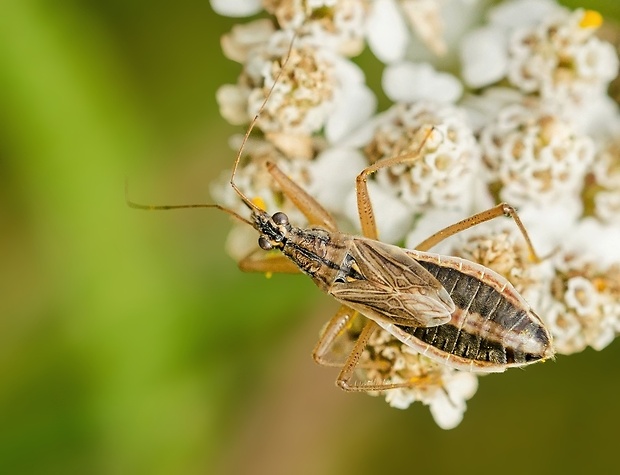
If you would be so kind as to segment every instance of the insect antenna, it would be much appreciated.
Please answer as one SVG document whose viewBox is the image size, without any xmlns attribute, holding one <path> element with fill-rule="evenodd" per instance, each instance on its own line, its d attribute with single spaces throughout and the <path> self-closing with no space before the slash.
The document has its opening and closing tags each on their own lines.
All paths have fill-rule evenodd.
<svg viewBox="0 0 620 475">
<path fill-rule="evenodd" d="M 244 136 L 239 149 L 233 166 L 230 180 L 230 184 L 233 189 L 241 199 L 244 204 L 253 212 L 260 212 L 264 211 L 260 208 L 242 192 L 234 182 L 235 177 L 243 151 L 250 135 L 274 90 L 289 61 L 295 40 L 297 35 L 296 32 L 293 36 L 289 45 L 287 53 L 277 74 L 264 100 L 250 123 L 248 128 Z"/>
<path fill-rule="evenodd" d="M 214 208 L 220 210 L 249 225 L 254 227 L 253 223 L 243 217 L 234 211 L 219 204 L 193 204 L 171 205 L 161 205 L 143 204 L 132 201 L 129 197 L 129 188 L 128 179 L 125 182 L 125 199 L 127 206 L 135 209 L 148 210 L 168 210 L 194 208 Z"/>
<path fill-rule="evenodd" d="M 280 78 L 283 73 L 290 58 L 294 42 L 296 38 L 296 34 L 294 34 L 289 45 L 287 53 L 277 74 L 265 98 L 257 112 L 251 121 L 242 141 L 235 159 L 229 183 L 235 192 L 246 206 L 254 213 L 261 213 L 264 211 L 248 198 L 238 187 L 234 181 L 243 151 L 251 133 L 255 126 L 261 113 L 262 113 Z M 218 204 L 203 204 L 161 205 L 143 204 L 132 201 L 129 197 L 129 190 L 128 179 L 125 182 L 125 199 L 127 206 L 135 209 L 148 210 L 167 210 L 197 208 L 213 208 L 218 209 L 251 226 L 255 227 L 254 223 L 246 219 L 231 209 Z"/>
</svg>

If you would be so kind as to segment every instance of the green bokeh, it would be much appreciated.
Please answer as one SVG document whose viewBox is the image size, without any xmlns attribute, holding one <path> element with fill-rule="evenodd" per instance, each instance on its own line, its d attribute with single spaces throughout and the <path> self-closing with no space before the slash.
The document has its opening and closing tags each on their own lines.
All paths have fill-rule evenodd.
<svg viewBox="0 0 620 475">
<path fill-rule="evenodd" d="M 230 219 L 215 212 L 145 213 L 126 208 L 123 196 L 124 177 L 130 176 L 133 197 L 143 202 L 208 202 L 208 184 L 231 164 L 234 153 L 226 141 L 234 130 L 219 117 L 214 97 L 218 85 L 235 80 L 239 67 L 222 57 L 218 38 L 236 22 L 214 15 L 207 0 L 148 1 L 106 0 L 40 1 L 18 0 L 0 4 L 0 473 L 91 474 L 303 474 L 477 472 L 484 468 L 510 473 L 608 472 L 615 464 L 620 419 L 616 363 L 620 352 L 617 342 L 600 354 L 592 351 L 528 369 L 482 379 L 461 426 L 447 433 L 436 427 L 426 409 L 418 405 L 406 411 L 391 409 L 380 399 L 342 393 L 332 385 L 337 372 L 312 365 L 310 351 L 321 326 L 335 305 L 301 277 L 278 276 L 271 278 L 241 274 L 222 250 Z M 618 14 L 616 3 L 608 2 L 609 14 Z"/>
</svg>

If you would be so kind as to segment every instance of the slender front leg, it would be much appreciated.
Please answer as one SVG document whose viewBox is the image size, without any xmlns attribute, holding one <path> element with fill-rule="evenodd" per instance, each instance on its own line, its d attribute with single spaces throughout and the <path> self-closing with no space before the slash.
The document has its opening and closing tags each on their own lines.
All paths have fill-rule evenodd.
<svg viewBox="0 0 620 475">
<path fill-rule="evenodd" d="M 255 272 L 268 274 L 272 273 L 297 274 L 301 273 L 299 267 L 286 257 L 280 253 L 266 252 L 261 249 L 257 249 L 239 261 L 238 264 L 239 269 L 244 272 Z"/>
<path fill-rule="evenodd" d="M 280 187 L 285 196 L 293 202 L 296 206 L 306 217 L 310 224 L 320 226 L 329 231 L 337 231 L 337 225 L 335 219 L 312 197 L 293 181 L 272 162 L 267 162 L 266 166 L 269 172 Z"/>
</svg>

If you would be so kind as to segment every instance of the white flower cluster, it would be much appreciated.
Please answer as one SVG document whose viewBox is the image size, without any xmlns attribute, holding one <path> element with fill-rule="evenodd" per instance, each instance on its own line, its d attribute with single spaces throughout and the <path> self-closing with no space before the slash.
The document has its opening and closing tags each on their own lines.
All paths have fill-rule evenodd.
<svg viewBox="0 0 620 475">
<path fill-rule="evenodd" d="M 478 88 L 488 86 L 504 79 L 513 87 L 526 94 L 537 93 L 542 99 L 579 105 L 604 92 L 607 85 L 617 74 L 617 60 L 614 48 L 595 37 L 594 33 L 602 21 L 598 12 L 579 10 L 572 12 L 560 8 L 551 0 L 523 0 L 506 2 L 490 12 L 488 24 L 466 36 L 462 54 L 464 67 L 463 76 L 469 86 Z M 479 67 L 483 54 L 493 58 L 493 67 L 489 69 Z"/>
<path fill-rule="evenodd" d="M 483 155 L 483 161 L 488 171 L 488 179 L 501 189 L 500 198 L 516 206 L 543 205 L 555 202 L 569 196 L 577 197 L 583 185 L 584 177 L 594 158 L 594 143 L 591 138 L 578 130 L 572 123 L 541 107 L 540 101 L 529 99 L 505 106 L 497 114 L 494 121 L 483 127 L 479 134 Z"/>
<path fill-rule="evenodd" d="M 544 312 L 546 319 L 555 338 L 555 345 L 558 352 L 564 354 L 570 354 L 582 351 L 588 346 L 600 351 L 611 343 L 620 330 L 620 264 L 602 265 L 600 262 L 565 252 L 553 259 L 555 266 L 555 274 L 547 289 L 552 298 L 547 302 L 541 302 L 539 311 Z"/>
<path fill-rule="evenodd" d="M 601 147 L 594 163 L 587 178 L 584 193 L 586 197 L 591 199 L 591 203 L 586 202 L 586 207 L 591 207 L 590 212 L 603 222 L 611 224 L 620 222 L 620 140 L 617 138 L 612 138 L 609 142 Z"/>
<path fill-rule="evenodd" d="M 222 14 L 247 17 L 264 9 L 271 16 L 237 26 L 221 40 L 225 55 L 244 67 L 236 84 L 222 86 L 217 95 L 222 115 L 233 124 L 248 124 L 269 96 L 255 126 L 263 134 L 247 142 L 235 182 L 247 195 L 269 211 L 284 210 L 295 224 L 304 225 L 304 217 L 274 184 L 262 164 L 272 160 L 337 218 L 343 230 L 360 229 L 356 201 L 355 177 L 367 166 L 398 156 L 401 162 L 370 175 L 368 185 L 381 241 L 413 246 L 444 226 L 505 200 L 516 207 L 542 260 L 535 263 L 517 227 L 508 220 L 480 225 L 438 245 L 438 249 L 482 264 L 499 272 L 512 282 L 550 328 L 557 353 L 570 354 L 589 346 L 601 350 L 620 333 L 620 144 L 616 137 L 620 127 L 620 112 L 605 90 L 618 73 L 618 61 L 613 47 L 595 36 L 602 19 L 598 13 L 586 10 L 569 11 L 552 0 L 507 0 L 489 8 L 487 2 L 460 0 L 210 0 L 214 9 Z M 416 400 L 428 405 L 438 425 L 447 429 L 460 424 L 468 400 L 477 390 L 477 377 L 427 360 L 382 330 L 373 335 L 362 359 L 371 362 L 358 371 L 359 379 L 397 383 L 412 380 L 411 387 L 382 392 L 392 406 L 404 408 Z M 382 88 L 393 104 L 377 114 L 377 100 L 365 82 L 365 72 L 350 60 L 367 46 L 384 65 Z M 228 175 L 213 190 L 219 202 L 246 213 L 227 185 Z M 238 258 L 249 249 L 237 230 L 229 243 L 229 251 Z"/>
</svg>

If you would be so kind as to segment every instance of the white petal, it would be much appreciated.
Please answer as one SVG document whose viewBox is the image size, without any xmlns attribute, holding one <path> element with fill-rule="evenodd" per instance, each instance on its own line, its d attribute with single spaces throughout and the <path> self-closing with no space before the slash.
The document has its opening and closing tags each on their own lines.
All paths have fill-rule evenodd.
<svg viewBox="0 0 620 475">
<path fill-rule="evenodd" d="M 222 16 L 237 17 L 243 17 L 253 15 L 259 12 L 262 8 L 261 0 L 210 0 L 211 6 L 215 12 Z"/>
<path fill-rule="evenodd" d="M 491 84 L 498 81 L 506 75 L 508 62 L 507 39 L 504 32 L 499 28 L 488 26 L 473 31 L 463 38 L 460 51 L 462 67 L 462 75 L 466 84 L 473 88 L 477 88 Z"/>
<path fill-rule="evenodd" d="M 308 192 L 330 211 L 344 214 L 344 203 L 347 196 L 351 193 L 355 186 L 355 179 L 357 175 L 366 165 L 366 160 L 359 151 L 348 148 L 330 148 L 321 153 L 309 166 L 309 170 L 311 177 L 310 183 L 307 188 Z"/>
<path fill-rule="evenodd" d="M 241 125 L 247 123 L 249 119 L 247 111 L 247 102 L 249 93 L 246 89 L 236 85 L 224 84 L 216 91 L 216 100 L 219 106 L 221 115 L 230 123 L 234 125 Z"/>
<path fill-rule="evenodd" d="M 554 0 L 512 0 L 501 4 L 494 8 L 489 13 L 489 20 L 492 24 L 506 28 L 511 28 L 534 25 L 552 11 L 561 8 Z"/>
<path fill-rule="evenodd" d="M 433 53 L 439 56 L 444 55 L 447 49 L 443 36 L 444 26 L 442 11 L 442 3 L 435 0 L 416 0 L 401 2 L 401 6 L 416 34 Z"/>
<path fill-rule="evenodd" d="M 362 84 L 344 88 L 340 93 L 340 96 L 334 105 L 334 110 L 327 119 L 325 126 L 325 133 L 327 140 L 331 143 L 336 143 L 346 138 L 353 131 L 359 127 L 369 119 L 374 113 L 376 109 L 377 101 L 375 96 L 369 88 Z"/>
<path fill-rule="evenodd" d="M 415 249 L 417 245 L 435 233 L 442 229 L 470 216 L 472 214 L 467 211 L 457 210 L 432 209 L 425 212 L 418 220 L 415 224 L 415 229 L 408 234 L 405 241 L 405 247 L 409 249 Z M 454 242 L 449 239 L 441 242 L 430 250 L 431 252 L 448 254 Z"/>
<path fill-rule="evenodd" d="M 463 415 L 466 409 L 466 400 L 470 399 L 476 392 L 478 385 L 477 377 L 471 373 L 459 372 L 455 372 L 445 383 L 445 392 L 439 390 L 430 404 L 430 411 L 438 426 L 447 430 L 451 429 L 459 425 L 463 418 Z"/>
<path fill-rule="evenodd" d="M 598 262 L 604 266 L 620 263 L 620 230 L 620 226 L 601 223 L 594 218 L 584 218 L 577 226 L 571 229 L 571 232 L 565 234 L 565 238 L 562 242 L 563 249 L 577 253 L 585 258 Z"/>
<path fill-rule="evenodd" d="M 464 97 L 460 104 L 467 114 L 469 123 L 474 131 L 477 132 L 494 120 L 502 108 L 510 104 L 514 104 L 520 102 L 523 98 L 523 94 L 515 89 L 506 87 L 491 87 L 484 90 L 484 92 L 480 95 L 469 94 Z"/>
<path fill-rule="evenodd" d="M 587 103 L 582 105 L 578 114 L 574 114 L 571 118 L 575 124 L 575 128 L 590 136 L 597 141 L 609 139 L 620 135 L 620 117 L 618 105 L 612 98 L 607 95 L 593 96 Z"/>
<path fill-rule="evenodd" d="M 348 134 L 338 143 L 339 146 L 357 148 L 364 147 L 371 141 L 376 130 L 376 124 L 374 118 L 363 123 L 360 127 Z"/>
<path fill-rule="evenodd" d="M 335 54 L 330 54 L 326 52 L 324 53 L 329 55 L 329 61 L 333 63 L 335 70 L 335 74 L 337 75 L 338 79 L 345 87 L 351 84 L 357 84 L 355 83 L 363 84 L 366 78 L 365 73 L 359 66 L 347 58 L 343 58 Z"/>
<path fill-rule="evenodd" d="M 448 398 L 446 394 L 441 391 L 437 391 L 437 393 L 430 405 L 430 411 L 435 421 L 439 427 L 445 430 L 449 430 L 458 426 L 462 420 L 466 405 L 461 401 L 457 404 L 455 404 Z"/>
<path fill-rule="evenodd" d="M 376 0 L 371 7 L 366 26 L 369 47 L 377 57 L 381 61 L 385 63 L 396 61 L 403 58 L 410 38 L 409 32 L 404 17 L 398 7 L 394 0 Z"/>
<path fill-rule="evenodd" d="M 332 59 L 335 69 L 339 86 L 334 101 L 333 110 L 326 120 L 325 127 L 325 135 L 330 143 L 342 143 L 348 140 L 351 133 L 365 123 L 375 113 L 377 102 L 376 98 L 372 92 L 365 84 L 365 75 L 362 69 L 350 60 L 335 55 Z"/>
<path fill-rule="evenodd" d="M 555 204 L 542 206 L 534 204 L 527 206 L 523 206 L 519 208 L 519 215 L 525 226 L 529 234 L 537 253 L 541 256 L 549 255 L 551 253 L 557 251 L 557 246 L 565 245 L 567 236 L 573 235 L 577 220 L 582 211 L 580 204 L 576 202 L 571 205 L 568 199 Z"/>
<path fill-rule="evenodd" d="M 391 407 L 399 409 L 407 409 L 412 403 L 416 401 L 415 395 L 413 392 L 406 389 L 398 388 L 400 389 L 395 389 L 389 390 L 385 392 L 385 400 Z"/>
<path fill-rule="evenodd" d="M 228 255 L 238 262 L 248 256 L 249 254 L 257 249 L 257 236 L 255 230 L 246 225 L 235 225 L 230 231 L 226 239 L 225 249 Z"/>
<path fill-rule="evenodd" d="M 311 136 L 302 133 L 298 134 L 282 132 L 265 132 L 265 138 L 287 157 L 294 157 L 295 159 L 306 160 L 311 160 L 315 154 L 314 145 Z"/>
<path fill-rule="evenodd" d="M 478 378 L 474 373 L 464 372 L 454 372 L 451 377 L 446 379 L 445 386 L 446 390 L 452 399 L 456 399 L 469 400 L 476 392 L 478 388 Z"/>
<path fill-rule="evenodd" d="M 429 63 L 415 63 L 404 61 L 388 65 L 385 69 L 382 80 L 382 86 L 387 96 L 394 102 L 413 102 L 419 100 L 429 100 L 444 103 L 454 103 L 460 98 L 463 88 L 459 80 L 449 73 L 437 72 Z"/>
<path fill-rule="evenodd" d="M 599 332 L 596 336 L 594 340 L 590 342 L 590 346 L 595 350 L 600 351 L 607 347 L 616 337 L 616 332 L 614 328 L 610 326 L 605 326 L 599 329 Z"/>
<path fill-rule="evenodd" d="M 441 5 L 441 18 L 444 24 L 443 31 L 443 39 L 447 46 L 448 55 L 441 59 L 426 56 L 434 64 L 441 65 L 441 69 L 455 70 L 455 61 L 454 52 L 458 51 L 458 47 L 466 33 L 474 29 L 483 22 L 489 2 L 477 0 L 433 0 Z M 409 48 L 408 54 L 412 52 L 412 48 Z M 408 56 L 412 58 L 416 56 Z"/>
<path fill-rule="evenodd" d="M 265 18 L 246 23 L 233 26 L 230 32 L 221 37 L 221 45 L 224 55 L 228 58 L 239 63 L 243 63 L 247 61 L 248 52 L 254 47 L 262 43 L 266 43 L 269 38 L 273 33 L 275 28 L 272 21 Z"/>
</svg>

